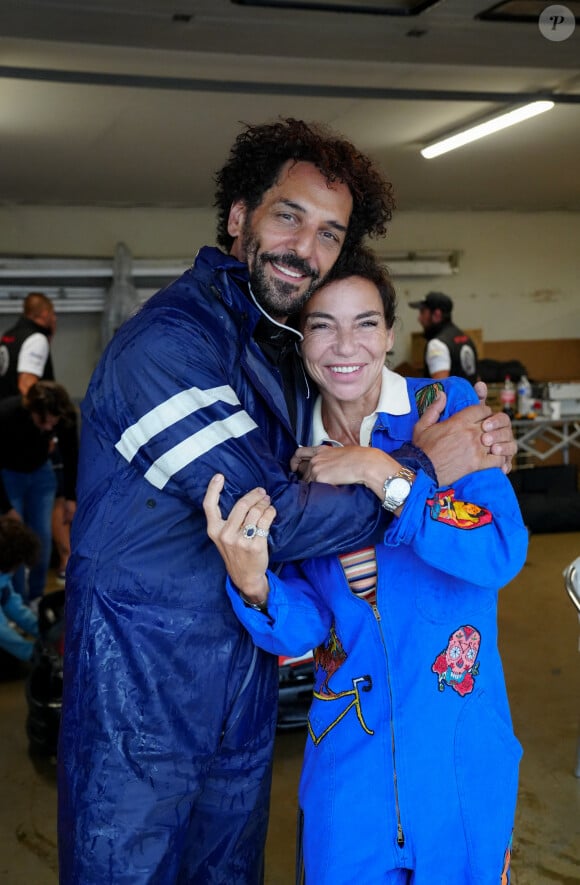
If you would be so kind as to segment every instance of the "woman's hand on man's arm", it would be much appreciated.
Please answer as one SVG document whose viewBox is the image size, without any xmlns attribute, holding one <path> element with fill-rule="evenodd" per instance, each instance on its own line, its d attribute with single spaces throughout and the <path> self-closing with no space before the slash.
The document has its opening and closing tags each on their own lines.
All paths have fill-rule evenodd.
<svg viewBox="0 0 580 885">
<path fill-rule="evenodd" d="M 219 505 L 220 495 L 224 485 L 224 475 L 216 474 L 210 481 L 203 502 L 203 507 L 206 517 L 209 537 L 216 545 L 221 555 L 231 580 L 242 594 L 244 599 L 252 605 L 265 606 L 270 591 L 266 573 L 269 559 L 267 540 L 269 529 L 276 515 L 276 510 L 270 503 L 270 499 L 263 488 L 256 488 L 240 498 L 233 507 L 227 519 L 223 520 Z"/>
</svg>

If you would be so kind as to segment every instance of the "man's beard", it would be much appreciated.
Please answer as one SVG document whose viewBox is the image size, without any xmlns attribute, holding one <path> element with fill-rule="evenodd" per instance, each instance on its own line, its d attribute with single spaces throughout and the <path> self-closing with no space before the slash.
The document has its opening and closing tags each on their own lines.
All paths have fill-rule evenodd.
<svg viewBox="0 0 580 885">
<path fill-rule="evenodd" d="M 264 252 L 259 254 L 259 243 L 248 230 L 244 235 L 243 245 L 246 261 L 253 258 L 253 265 L 250 272 L 250 282 L 254 296 L 262 308 L 273 318 L 283 318 L 299 312 L 321 282 L 318 273 L 312 269 L 308 263 L 293 253 L 278 254 Z M 304 284 L 304 280 L 294 283 L 290 280 L 283 280 L 267 275 L 267 266 L 272 262 L 294 269 L 310 278 L 310 283 L 302 294 L 298 294 L 299 287 Z"/>
<path fill-rule="evenodd" d="M 428 341 L 436 337 L 440 332 L 446 323 L 443 319 L 440 323 L 431 323 L 426 329 L 425 327 L 423 332 L 424 338 Z"/>
</svg>

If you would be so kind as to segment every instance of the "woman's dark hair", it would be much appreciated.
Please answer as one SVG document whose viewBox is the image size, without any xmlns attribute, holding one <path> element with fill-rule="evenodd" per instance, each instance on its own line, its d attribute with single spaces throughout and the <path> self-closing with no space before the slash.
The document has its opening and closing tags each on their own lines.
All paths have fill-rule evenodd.
<svg viewBox="0 0 580 885">
<path fill-rule="evenodd" d="M 76 414 L 74 406 L 65 388 L 61 385 L 51 381 L 38 381 L 30 387 L 24 399 L 27 409 L 40 417 L 43 422 L 49 415 L 58 417 L 66 424 L 74 423 Z"/>
<path fill-rule="evenodd" d="M 389 329 L 393 327 L 396 319 L 396 312 L 397 298 L 395 289 L 386 267 L 380 263 L 374 253 L 368 248 L 361 246 L 349 252 L 343 252 L 325 279 L 324 285 L 329 283 L 356 276 L 369 280 L 375 285 L 378 291 L 383 305 L 386 323 Z"/>
<path fill-rule="evenodd" d="M 6 516 L 0 516 L 0 572 L 8 573 L 23 565 L 31 567 L 36 563 L 40 552 L 40 541 L 37 535 L 23 523 L 16 519 Z"/>
<path fill-rule="evenodd" d="M 218 211 L 217 243 L 230 251 L 234 238 L 227 231 L 229 213 L 233 203 L 243 200 L 251 213 L 259 206 L 266 191 L 275 184 L 282 167 L 288 160 L 312 163 L 329 182 L 341 182 L 347 185 L 352 195 L 353 208 L 343 249 L 355 247 L 366 236 L 377 238 L 384 235 L 395 205 L 391 183 L 385 180 L 369 159 L 346 140 L 319 124 L 309 124 L 291 117 L 274 123 L 251 126 L 247 125 L 234 142 L 227 162 L 215 176 L 216 184 L 215 205 Z"/>
</svg>

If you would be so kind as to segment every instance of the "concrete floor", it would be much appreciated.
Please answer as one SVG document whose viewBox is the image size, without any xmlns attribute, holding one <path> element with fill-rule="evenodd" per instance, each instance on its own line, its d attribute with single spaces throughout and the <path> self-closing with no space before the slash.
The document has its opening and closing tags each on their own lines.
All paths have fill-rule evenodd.
<svg viewBox="0 0 580 885">
<path fill-rule="evenodd" d="M 512 868 L 512 885 L 543 885 L 580 883 L 580 780 L 574 776 L 580 707 L 580 682 L 579 627 L 576 612 L 564 591 L 562 569 L 580 554 L 580 532 L 532 536 L 526 567 L 500 596 L 500 638 L 516 733 L 524 746 Z M 0 884 L 5 885 L 57 885 L 55 812 L 56 789 L 54 764 L 29 758 L 24 728 L 25 712 L 23 672 L 0 675 Z M 267 849 L 267 885 L 289 885 L 293 884 L 296 792 L 305 734 L 300 731 L 279 734 L 277 741 L 270 830 Z M 366 881 L 362 872 L 359 885 L 375 885 Z"/>
</svg>

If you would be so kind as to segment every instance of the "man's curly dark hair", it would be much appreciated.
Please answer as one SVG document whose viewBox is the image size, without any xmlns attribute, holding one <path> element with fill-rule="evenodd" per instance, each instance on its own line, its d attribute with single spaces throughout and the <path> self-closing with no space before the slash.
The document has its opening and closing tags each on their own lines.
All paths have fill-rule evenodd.
<svg viewBox="0 0 580 885">
<path fill-rule="evenodd" d="M 361 243 L 365 236 L 376 238 L 383 236 L 395 206 L 392 184 L 385 180 L 369 159 L 345 139 L 320 124 L 308 123 L 290 117 L 276 122 L 258 125 L 246 125 L 233 144 L 228 161 L 216 175 L 216 191 L 214 204 L 218 211 L 217 243 L 229 251 L 234 241 L 227 229 L 230 209 L 233 203 L 243 200 L 251 212 L 259 206 L 266 191 L 275 184 L 282 166 L 289 160 L 312 163 L 330 183 L 338 181 L 347 185 L 353 198 L 353 208 L 343 249 L 349 249 Z"/>
<path fill-rule="evenodd" d="M 23 565 L 30 567 L 36 564 L 40 551 L 40 541 L 37 535 L 21 521 L 7 516 L 0 516 L 0 572 L 8 573 Z"/>
</svg>

